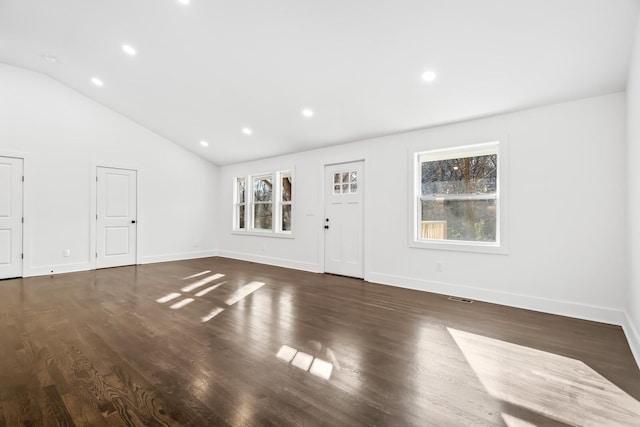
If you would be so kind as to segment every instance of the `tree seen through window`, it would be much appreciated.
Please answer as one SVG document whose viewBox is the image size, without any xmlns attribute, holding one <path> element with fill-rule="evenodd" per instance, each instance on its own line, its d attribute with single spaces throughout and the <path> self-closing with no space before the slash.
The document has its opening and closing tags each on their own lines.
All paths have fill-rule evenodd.
<svg viewBox="0 0 640 427">
<path fill-rule="evenodd" d="M 498 170 L 497 153 L 472 156 L 428 160 L 428 155 L 424 156 L 421 164 L 420 227 L 419 235 L 421 239 L 450 240 L 478 242 L 496 242 L 497 236 L 496 222 L 497 218 L 497 184 Z"/>
</svg>

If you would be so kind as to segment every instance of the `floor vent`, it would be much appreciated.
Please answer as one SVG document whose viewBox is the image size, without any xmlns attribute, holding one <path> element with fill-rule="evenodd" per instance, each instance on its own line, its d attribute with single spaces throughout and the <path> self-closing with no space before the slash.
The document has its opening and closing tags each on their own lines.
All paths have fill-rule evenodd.
<svg viewBox="0 0 640 427">
<path fill-rule="evenodd" d="M 475 302 L 472 300 L 458 297 L 454 297 L 452 296 L 447 299 L 458 302 L 465 303 L 469 304 Z"/>
</svg>

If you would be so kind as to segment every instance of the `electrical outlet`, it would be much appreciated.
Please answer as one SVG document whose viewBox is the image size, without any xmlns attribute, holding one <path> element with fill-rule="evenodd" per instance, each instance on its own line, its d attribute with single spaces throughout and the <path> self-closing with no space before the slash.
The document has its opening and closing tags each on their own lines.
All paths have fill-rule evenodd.
<svg viewBox="0 0 640 427">
<path fill-rule="evenodd" d="M 441 272 L 443 271 L 443 267 L 442 262 L 438 261 L 435 264 L 435 271 L 437 272 Z"/>
<path fill-rule="evenodd" d="M 70 255 L 70 249 L 64 249 L 63 252 L 63 257 L 69 257 Z"/>
</svg>

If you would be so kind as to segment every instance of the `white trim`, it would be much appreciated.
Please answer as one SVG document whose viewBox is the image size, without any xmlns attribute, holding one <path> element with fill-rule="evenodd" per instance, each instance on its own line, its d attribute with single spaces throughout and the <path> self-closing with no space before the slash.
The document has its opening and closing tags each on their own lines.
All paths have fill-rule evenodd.
<svg viewBox="0 0 640 427">
<path fill-rule="evenodd" d="M 296 188 L 296 173 L 295 166 L 289 168 L 277 169 L 272 172 L 255 174 L 237 175 L 233 176 L 233 204 L 231 234 L 240 235 L 294 239 L 295 237 L 296 219 L 295 221 L 297 189 Z M 292 208 L 291 215 L 291 231 L 280 231 L 281 211 L 281 205 L 282 184 L 281 179 L 283 174 L 291 174 L 293 189 L 291 200 L 289 204 Z M 272 197 L 270 203 L 260 202 L 255 202 L 254 197 L 254 178 L 270 177 L 272 181 Z M 256 204 L 271 204 L 272 210 L 272 225 L 271 229 L 258 229 L 254 228 L 254 212 Z M 238 228 L 238 179 L 245 179 L 245 229 Z"/>
<path fill-rule="evenodd" d="M 272 173 L 249 175 L 249 182 L 251 191 L 250 193 L 251 199 L 250 197 L 249 221 L 246 228 L 248 232 L 259 233 L 273 233 L 274 231 L 274 201 L 276 194 L 275 187 L 277 184 L 275 177 L 275 173 L 271 172 Z M 272 224 L 271 229 L 259 229 L 255 227 L 255 211 L 256 205 L 268 205 L 270 204 L 272 208 Z M 271 192 L 271 200 L 268 202 L 257 202 L 255 199 L 255 194 L 254 190 L 256 182 L 267 180 L 270 178 L 272 183 Z M 245 207 L 245 217 L 247 212 Z"/>
<path fill-rule="evenodd" d="M 327 188 L 325 180 L 326 178 L 326 167 L 331 166 L 363 161 L 363 174 L 367 180 L 366 173 L 368 162 L 368 156 L 346 159 L 340 155 L 331 155 L 320 164 L 318 171 L 320 177 L 317 189 L 319 210 L 320 214 L 317 217 L 318 243 L 317 251 L 319 273 L 325 273 L 325 234 L 324 227 L 326 215 L 326 194 Z M 368 237 L 367 217 L 365 208 L 368 195 L 368 186 L 366 182 L 362 196 L 363 206 L 363 235 L 364 277 L 366 281 L 370 270 L 367 247 Z"/>
<path fill-rule="evenodd" d="M 624 311 L 624 317 L 622 327 L 637 365 L 640 370 L 640 332 L 633 322 L 627 311 Z"/>
<path fill-rule="evenodd" d="M 176 261 L 193 259 L 206 258 L 218 256 L 218 250 L 209 250 L 207 251 L 187 252 L 167 254 L 155 255 L 144 256 L 138 259 L 138 264 L 150 264 L 155 263 Z"/>
<path fill-rule="evenodd" d="M 29 153 L 27 152 L 0 149 L 0 157 L 4 157 L 18 159 L 22 159 L 22 175 L 24 178 L 22 185 L 22 217 L 24 221 L 22 225 L 22 266 L 21 277 L 28 277 L 32 275 L 31 270 L 31 263 L 27 261 L 32 259 L 31 243 L 32 235 L 31 219 L 28 214 L 33 211 L 31 201 L 28 197 L 30 194 L 29 190 L 30 186 L 30 181 L 28 178 L 28 165 Z"/>
<path fill-rule="evenodd" d="M 319 241 L 318 248 L 319 272 L 326 273 L 325 262 L 325 233 L 324 229 L 326 214 L 326 200 L 328 188 L 326 184 L 326 167 L 362 162 L 362 174 L 358 179 L 358 187 L 363 181 L 362 204 L 362 224 L 363 280 L 367 280 L 370 270 L 367 247 L 369 239 L 368 226 L 368 217 L 366 214 L 366 209 L 369 192 L 367 180 L 367 167 L 368 163 L 366 155 L 364 157 L 348 160 L 338 160 L 324 163 L 320 165 L 319 195 L 320 200 L 321 214 L 318 226 Z"/>
<path fill-rule="evenodd" d="M 35 266 L 31 268 L 28 276 L 26 275 L 25 277 L 29 277 L 49 275 L 67 273 L 79 272 L 92 270 L 93 269 L 90 263 L 86 262 L 77 262 L 79 263 L 62 264 L 58 264 L 47 266 Z"/>
<path fill-rule="evenodd" d="M 251 262 L 298 270 L 316 273 L 323 273 L 321 266 L 317 264 L 297 261 L 292 261 L 288 259 L 264 256 L 257 255 L 250 253 L 239 252 L 223 250 L 218 251 L 218 256 Z"/>
<path fill-rule="evenodd" d="M 191 252 L 157 255 L 145 256 L 138 260 L 138 265 L 165 262 L 194 259 L 214 257 L 218 256 L 218 250 L 210 250 L 208 251 Z M 47 266 L 37 266 L 32 268 L 29 275 L 25 275 L 25 277 L 40 276 L 46 275 L 67 273 L 87 271 L 91 271 L 96 269 L 88 262 L 78 262 L 80 263 L 63 264 L 59 264 Z"/>
<path fill-rule="evenodd" d="M 294 200 L 297 192 L 295 186 L 295 170 L 281 170 L 275 172 L 275 178 L 277 183 L 276 187 L 274 203 L 275 207 L 274 220 L 274 233 L 279 236 L 284 236 L 293 237 L 293 233 L 295 226 L 293 219 L 294 217 L 295 205 Z M 282 201 L 283 189 L 282 181 L 284 175 L 289 175 L 291 180 L 291 185 L 292 191 L 290 200 L 286 202 Z M 291 206 L 291 230 L 283 230 L 282 228 L 283 206 Z"/>
<path fill-rule="evenodd" d="M 468 145 L 443 148 L 432 150 L 426 150 L 422 152 L 416 153 L 418 162 L 443 160 L 450 159 L 454 155 L 462 153 L 467 157 L 487 155 L 494 154 L 497 141 L 499 140 L 487 142 L 477 144 L 472 144 Z"/>
<path fill-rule="evenodd" d="M 460 297 L 513 307 L 593 321 L 617 325 L 622 325 L 624 314 L 622 310 L 606 307 L 583 304 L 506 292 L 487 290 L 468 285 L 424 280 L 380 273 L 370 273 L 368 281 L 381 284 Z"/>
<path fill-rule="evenodd" d="M 245 233 L 248 228 L 248 214 L 247 210 L 248 202 L 248 187 L 247 176 L 235 176 L 233 182 L 233 206 L 232 221 L 231 228 L 232 226 L 232 231 Z M 240 187 L 238 182 L 241 178 L 244 180 L 244 202 L 241 203 L 239 200 L 239 191 Z M 244 228 L 238 227 L 240 218 L 239 211 L 240 206 L 244 207 Z"/>
<path fill-rule="evenodd" d="M 449 200 L 458 201 L 481 200 L 497 200 L 498 198 L 497 194 L 493 193 L 488 193 L 486 194 L 444 194 L 435 196 L 433 195 L 425 196 L 421 196 L 417 199 L 423 200 L 434 201 L 442 201 Z"/>
<path fill-rule="evenodd" d="M 90 269 L 95 270 L 97 265 L 96 253 L 97 247 L 97 221 L 96 217 L 97 213 L 97 169 L 99 165 L 95 162 L 91 162 L 90 169 L 90 190 L 89 205 L 90 203 L 89 212 L 90 216 L 89 231 L 89 257 Z"/>
<path fill-rule="evenodd" d="M 25 152 L 14 150 L 10 150 L 0 149 L 0 156 L 3 157 L 19 158 L 23 159 L 30 154 L 29 152 Z"/>
<path fill-rule="evenodd" d="M 136 172 L 136 264 L 140 263 L 142 258 L 140 241 L 141 229 L 140 231 L 141 223 L 140 218 L 142 217 L 140 209 L 140 178 L 142 173 L 140 168 L 132 165 L 120 165 L 107 162 L 102 162 L 92 161 L 90 173 L 90 196 L 89 200 L 90 206 L 89 255 L 89 262 L 92 270 L 97 269 L 97 260 L 95 255 L 97 250 L 97 222 L 96 218 L 97 210 L 97 167 L 106 168 L 128 170 Z"/>
<path fill-rule="evenodd" d="M 8 156 L 0 155 L 0 159 L 7 159 L 11 172 L 9 179 L 11 188 L 10 195 L 13 195 L 13 188 L 15 183 L 14 166 L 20 166 L 20 175 L 18 178 L 18 182 L 20 189 L 17 193 L 20 193 L 20 202 L 18 205 L 20 208 L 20 220 L 19 224 L 20 232 L 20 245 L 18 249 L 20 252 L 20 258 L 18 258 L 14 249 L 15 239 L 9 238 L 9 259 L 12 260 L 15 256 L 15 261 L 9 261 L 6 278 L 11 279 L 18 277 L 25 277 L 25 267 L 26 263 L 25 256 L 25 210 L 25 161 L 24 157 L 19 157 L 12 155 Z M 15 218 L 15 213 L 12 208 L 11 218 Z M 19 276 L 14 276 L 14 271 L 19 271 Z M 13 197 L 10 199 L 13 201 Z"/>
<path fill-rule="evenodd" d="M 489 138 L 490 142 L 423 150 L 412 146 L 408 150 L 408 170 L 409 188 L 407 236 L 409 248 L 497 254 L 509 254 L 509 139 L 507 135 L 501 138 Z M 418 239 L 418 230 L 417 226 L 420 213 L 419 201 L 421 197 L 421 190 L 420 181 L 421 172 L 418 165 L 426 154 L 429 158 L 442 159 L 450 158 L 454 153 L 469 154 L 484 154 L 493 153 L 497 152 L 498 170 L 496 195 L 498 206 L 496 222 L 497 226 L 496 242 L 473 242 L 449 240 L 438 241 Z"/>
<path fill-rule="evenodd" d="M 271 231 L 267 230 L 259 231 L 260 230 L 246 231 L 241 229 L 231 230 L 231 234 L 236 235 L 241 235 L 259 237 L 279 238 L 286 239 L 294 239 L 295 237 L 293 233 L 287 232 L 281 232 L 275 233 Z"/>
</svg>

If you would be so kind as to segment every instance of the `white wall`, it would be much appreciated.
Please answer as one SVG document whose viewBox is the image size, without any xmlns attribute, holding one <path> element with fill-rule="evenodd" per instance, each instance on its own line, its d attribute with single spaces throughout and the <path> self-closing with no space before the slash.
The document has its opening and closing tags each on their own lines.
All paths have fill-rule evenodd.
<svg viewBox="0 0 640 427">
<path fill-rule="evenodd" d="M 96 165 L 128 166 L 138 170 L 138 227 L 139 263 L 214 255 L 217 244 L 215 233 L 215 208 L 218 168 L 184 149 L 45 76 L 10 66 L 0 64 L 0 155 L 11 155 L 25 158 L 25 276 L 93 269 L 91 253 L 95 252 L 90 243 L 91 229 L 95 223 L 91 218 L 92 184 Z M 63 257 L 63 249 L 71 249 L 71 257 Z"/>
<path fill-rule="evenodd" d="M 627 127 L 628 131 L 627 144 L 627 160 L 628 210 L 629 242 L 628 251 L 629 279 L 627 314 L 625 329 L 637 361 L 640 361 L 640 171 L 637 162 L 640 157 L 640 24 L 636 29 L 636 34 L 627 89 Z"/>
<path fill-rule="evenodd" d="M 259 161 L 221 167 L 219 180 L 221 200 L 220 223 L 220 255 L 315 271 L 323 271 L 322 204 L 323 164 L 365 159 L 365 233 L 366 253 L 365 278 L 370 281 L 455 295 L 583 318 L 621 324 L 626 295 L 627 271 L 626 253 L 625 124 L 625 95 L 620 93 L 488 118 Z M 510 248 L 508 255 L 484 254 L 420 249 L 408 247 L 409 172 L 409 153 L 419 150 L 491 141 L 506 138 L 509 145 Z M 295 240 L 231 234 L 233 177 L 237 176 L 295 167 Z M 435 272 L 435 262 L 442 262 L 443 272 Z"/>
<path fill-rule="evenodd" d="M 365 204 L 366 280 L 472 298 L 623 325 L 637 358 L 640 353 L 640 263 L 636 262 L 640 253 L 640 174 L 632 161 L 640 156 L 640 124 L 632 118 L 640 115 L 640 36 L 638 32 L 627 96 L 614 94 L 446 126 L 220 168 L 43 75 L 0 64 L 0 154 L 25 157 L 25 276 L 93 269 L 91 239 L 92 178 L 96 164 L 130 166 L 139 170 L 139 263 L 216 255 L 219 246 L 221 255 L 318 272 L 323 271 L 323 165 L 365 158 L 366 179 Z M 509 140 L 510 251 L 506 256 L 408 248 L 407 241 L 409 154 L 414 151 L 495 140 Z M 231 234 L 234 176 L 295 168 L 294 240 Z M 442 263 L 444 272 L 435 273 L 435 261 Z M 63 249 L 71 249 L 71 257 L 63 257 Z M 625 137 L 625 108 L 629 118 Z"/>
</svg>

